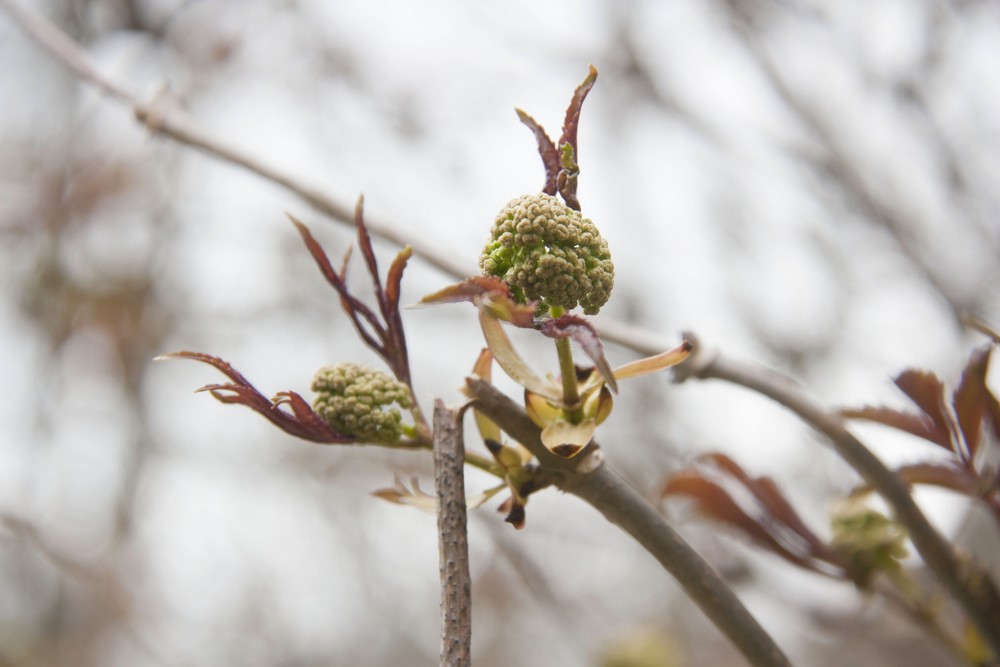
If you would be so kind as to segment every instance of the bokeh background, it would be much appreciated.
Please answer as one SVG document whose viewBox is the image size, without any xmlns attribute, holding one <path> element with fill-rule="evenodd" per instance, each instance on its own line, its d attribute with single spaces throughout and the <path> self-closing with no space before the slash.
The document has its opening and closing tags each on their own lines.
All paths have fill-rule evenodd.
<svg viewBox="0 0 1000 667">
<path fill-rule="evenodd" d="M 581 202 L 608 239 L 617 265 L 616 293 L 597 321 L 628 322 L 671 348 L 685 329 L 723 351 L 789 372 L 828 405 L 904 404 L 889 379 L 908 366 L 928 368 L 953 381 L 978 337 L 960 324 L 965 314 L 1000 323 L 1000 114 L 1000 5 L 986 0 L 768 1 L 337 2 L 324 0 L 19 0 L 80 42 L 100 71 L 141 98 L 184 110 L 205 130 L 351 205 L 363 191 L 369 213 L 472 270 L 494 214 L 511 197 L 538 190 L 544 178 L 532 137 L 512 111 L 523 107 L 557 136 L 569 96 L 592 62 L 601 73 L 584 109 L 580 134 Z M 246 409 L 224 406 L 191 390 L 222 378 L 210 368 L 184 361 L 152 362 L 161 353 L 187 348 L 224 356 L 268 394 L 288 388 L 305 393 L 317 367 L 342 360 L 378 362 L 356 337 L 284 214 L 302 218 L 336 258 L 352 244 L 352 233 L 272 183 L 151 133 L 44 52 L 0 10 L 0 605 L 0 665 L 433 665 L 438 651 L 437 544 L 433 517 L 372 497 L 398 474 L 432 484 L 430 456 L 297 442 Z M 531 498 L 526 529 L 514 532 L 490 504 L 471 515 L 475 665 L 612 665 L 614 653 L 643 647 L 651 665 L 739 665 L 742 660 L 647 554 L 580 501 L 549 490 Z M 609 462 L 652 499 L 664 478 L 708 450 L 725 451 L 755 474 L 773 476 L 812 525 L 824 535 L 830 504 L 857 480 L 813 433 L 781 409 L 740 389 L 712 383 L 672 385 L 665 374 L 627 383 L 601 436 Z M 799 664 L 951 665 L 951 658 L 887 608 L 843 584 L 801 574 L 673 504 L 664 508 L 687 537 L 728 576 L 746 603 Z M 472 309 L 451 306 L 405 312 L 416 381 L 425 406 L 437 395 L 452 403 L 482 344 Z M 918 496 L 940 528 L 964 540 L 968 504 L 942 493 Z M 857 430 L 888 461 L 927 459 L 935 452 L 880 429 Z M 454 280 L 415 258 L 404 283 L 408 304 Z M 525 355 L 548 371 L 556 367 L 550 346 L 522 336 Z M 617 365 L 637 355 L 613 344 L 608 354 Z M 399 247 L 377 245 L 384 267 Z M 470 471 L 471 491 L 489 482 Z"/>
</svg>

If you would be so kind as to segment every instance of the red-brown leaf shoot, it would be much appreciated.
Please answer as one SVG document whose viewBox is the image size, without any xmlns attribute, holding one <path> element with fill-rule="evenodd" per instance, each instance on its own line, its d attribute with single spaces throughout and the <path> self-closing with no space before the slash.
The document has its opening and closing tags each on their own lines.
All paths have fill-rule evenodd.
<svg viewBox="0 0 1000 667">
<path fill-rule="evenodd" d="M 970 461 L 975 459 L 985 419 L 989 417 L 991 398 L 995 404 L 996 400 L 989 391 L 986 381 L 992 346 L 986 346 L 973 351 L 968 363 L 965 368 L 958 386 L 953 395 L 953 405 L 958 422 L 967 450 L 967 456 Z"/>
<path fill-rule="evenodd" d="M 194 352 L 182 351 L 160 356 L 159 359 L 190 359 L 211 365 L 229 377 L 234 382 L 225 384 L 212 384 L 199 388 L 198 392 L 208 392 L 222 403 L 243 405 L 257 412 L 287 433 L 309 441 L 324 444 L 352 443 L 356 440 L 352 437 L 335 431 L 318 415 L 314 412 L 308 402 L 295 392 L 281 392 L 273 399 L 269 399 L 258 390 L 239 372 L 227 362 L 215 356 Z M 286 404 L 290 407 L 291 413 L 281 408 Z"/>
<path fill-rule="evenodd" d="M 825 543 L 814 534 L 796 512 L 790 502 L 786 499 L 772 479 L 766 476 L 753 478 L 743 468 L 727 455 L 718 452 L 706 454 L 702 459 L 709 461 L 744 485 L 772 519 L 788 528 L 808 544 L 810 556 L 826 559 L 832 556 Z"/>
<path fill-rule="evenodd" d="M 951 451 L 951 441 L 948 431 L 935 424 L 928 416 L 921 414 L 916 414 L 885 407 L 875 407 L 867 406 L 860 409 L 841 409 L 840 414 L 846 418 L 864 420 L 882 424 L 908 433 L 931 442 Z"/>
<path fill-rule="evenodd" d="M 662 489 L 662 496 L 685 496 L 691 498 L 700 512 L 713 519 L 741 531 L 757 544 L 801 567 L 814 571 L 828 573 L 804 549 L 797 552 L 777 539 L 768 528 L 741 508 L 722 486 L 694 471 L 685 471 L 669 479 Z"/>
<path fill-rule="evenodd" d="M 560 147 L 567 143 L 573 148 L 575 159 L 579 161 L 579 153 L 577 143 L 577 137 L 581 111 L 583 103 L 596 81 L 598 72 L 594 66 L 590 65 L 587 77 L 576 89 L 566 112 L 563 127 L 563 132 L 557 145 Z"/>
<path fill-rule="evenodd" d="M 555 145 L 542 126 L 532 117 L 520 109 L 515 109 L 520 121 L 530 129 L 535 136 L 546 177 L 542 192 L 552 196 L 557 193 L 556 182 L 560 167 L 560 157 Z"/>
</svg>

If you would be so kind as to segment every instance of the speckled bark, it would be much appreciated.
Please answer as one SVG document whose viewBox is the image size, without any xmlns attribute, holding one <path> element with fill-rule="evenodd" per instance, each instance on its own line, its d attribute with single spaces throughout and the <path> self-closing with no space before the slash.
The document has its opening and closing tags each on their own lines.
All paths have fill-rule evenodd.
<svg viewBox="0 0 1000 667">
<path fill-rule="evenodd" d="M 464 483 L 464 447 L 460 411 L 446 406 L 437 399 L 433 415 L 435 481 L 438 504 L 438 523 L 441 589 L 442 637 L 441 667 L 461 667 L 471 665 L 471 586 L 469 570 L 466 505 Z"/>
</svg>

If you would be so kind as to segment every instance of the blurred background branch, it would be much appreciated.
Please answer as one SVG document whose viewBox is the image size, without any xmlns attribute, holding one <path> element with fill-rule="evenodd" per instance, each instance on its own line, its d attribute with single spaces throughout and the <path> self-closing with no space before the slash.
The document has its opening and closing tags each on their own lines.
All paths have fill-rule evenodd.
<svg viewBox="0 0 1000 667">
<path fill-rule="evenodd" d="M 303 0 L 41 0 L 28 4 L 72 39 L 96 76 L 108 78 L 130 101 L 105 100 L 34 44 L 7 11 L 0 14 L 0 299 L 0 508 L 88 571 L 112 572 L 131 602 L 124 609 L 52 562 L 23 531 L 4 528 L 0 543 L 0 662 L 16 665 L 145 664 L 437 664 L 438 551 L 432 519 L 368 496 L 393 478 L 432 475 L 429 456 L 309 447 L 272 434 L 266 425 L 188 395 L 212 370 L 147 363 L 169 349 L 217 350 L 269 389 L 305 389 L 316 367 L 366 355 L 281 214 L 309 202 L 325 216 L 351 219 L 335 206 L 365 191 L 372 221 L 447 272 L 472 272 L 493 211 L 541 181 L 532 140 L 512 108 L 556 109 L 591 61 L 602 71 L 582 128 L 581 201 L 607 237 L 618 267 L 616 291 L 597 324 L 630 347 L 609 346 L 613 365 L 662 349 L 687 327 L 736 356 L 756 359 L 804 383 L 823 405 L 899 402 L 890 378 L 911 365 L 957 377 L 972 339 L 957 317 L 1000 322 L 996 175 L 1000 174 L 995 67 L 1000 17 L 990 2 L 615 2 L 407 5 Z M 526 530 L 515 533 L 486 507 L 469 524 L 478 665 L 591 664 L 640 645 L 668 664 L 738 664 L 740 658 L 631 540 L 555 492 L 534 497 Z M 773 475 L 811 521 L 824 526 L 827 506 L 861 481 L 805 425 L 759 397 L 714 383 L 679 388 L 652 376 L 627 387 L 600 435 L 610 464 L 650 499 L 667 476 L 707 450 L 725 450 L 755 475 Z M 843 583 L 795 572 L 670 502 L 671 524 L 717 568 L 796 664 L 961 664 L 913 626 Z M 405 312 L 417 390 L 451 401 L 483 342 L 466 309 Z M 993 523 L 961 496 L 919 491 L 914 498 L 936 529 L 996 571 L 1000 544 Z M 919 444 L 860 426 L 851 429 L 892 468 L 935 454 Z M 176 133 L 265 170 L 264 180 L 149 135 L 177 117 Z M 443 286 L 440 271 L 412 263 L 403 296 L 408 304 Z M 329 225 L 320 239 L 337 255 L 353 242 L 348 229 Z M 926 574 L 917 558 L 902 563 L 920 581 Z M 472 493 L 491 482 L 467 470 Z M 291 197 L 282 180 L 309 186 Z"/>
</svg>

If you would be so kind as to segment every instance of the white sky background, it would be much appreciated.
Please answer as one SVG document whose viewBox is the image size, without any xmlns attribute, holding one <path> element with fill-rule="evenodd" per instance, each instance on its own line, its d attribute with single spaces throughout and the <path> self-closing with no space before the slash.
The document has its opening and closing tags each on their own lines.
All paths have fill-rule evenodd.
<svg viewBox="0 0 1000 667">
<path fill-rule="evenodd" d="M 902 403 L 889 379 L 907 366 L 927 367 L 953 382 L 976 338 L 957 327 L 949 302 L 999 323 L 997 183 L 1000 157 L 1000 15 L 992 3 L 852 2 L 734 3 L 758 17 L 755 30 L 785 93 L 784 98 L 720 2 L 514 2 L 136 1 L 149 31 L 125 30 L 113 3 L 26 2 L 70 27 L 105 73 L 148 99 L 166 86 L 202 127 L 350 203 L 362 191 L 370 213 L 474 267 L 494 214 L 509 198 L 539 189 L 544 177 L 532 136 L 512 111 L 521 106 L 557 137 L 566 104 L 592 62 L 601 72 L 582 114 L 580 199 L 609 241 L 617 267 L 615 295 L 601 314 L 649 329 L 671 348 L 686 329 L 724 350 L 792 373 L 829 404 Z M 35 525 L 46 545 L 115 580 L 126 602 L 109 601 L 103 584 L 62 575 L 36 551 L 0 531 L 0 624 L 0 657 L 34 651 L 55 608 L 66 625 L 65 642 L 87 636 L 87 663 L 104 665 L 437 664 L 437 552 L 433 518 L 368 496 L 399 471 L 431 481 L 429 457 L 297 443 L 246 409 L 224 406 L 190 391 L 222 377 L 194 363 L 122 362 L 97 305 L 75 310 L 67 284 L 94 293 L 149 281 L 140 329 L 160 336 L 141 358 L 180 348 L 224 356 L 267 393 L 289 388 L 306 394 L 312 373 L 327 362 L 377 360 L 360 345 L 283 213 L 303 218 L 335 259 L 352 243 L 351 231 L 322 219 L 277 186 L 149 134 L 41 53 L 0 12 L 0 369 L 0 513 Z M 486 507 L 472 517 L 476 665 L 595 664 L 600 649 L 629 627 L 687 621 L 674 639 L 692 665 L 731 659 L 730 650 L 643 552 L 577 500 L 548 491 L 531 498 L 526 529 L 516 534 Z M 725 450 L 752 472 L 774 476 L 821 531 L 830 499 L 850 488 L 855 478 L 810 432 L 785 413 L 741 389 L 713 384 L 670 385 L 665 376 L 627 383 L 600 437 L 610 461 L 644 493 L 703 451 Z M 746 552 L 757 581 L 739 591 L 793 658 L 822 665 L 803 608 L 855 605 L 854 593 Z M 425 408 L 438 395 L 452 402 L 482 343 L 471 307 L 452 306 L 404 312 L 416 380 Z M 69 219 L 55 241 L 44 233 L 55 202 L 87 189 L 83 176 L 111 170 L 121 190 Z M 829 176 L 844 163 L 912 247 L 915 259 Z M 913 460 L 934 453 L 879 430 L 858 429 L 890 461 Z M 403 285 L 409 304 L 453 280 L 414 259 Z M 736 547 L 713 537 L 688 513 L 676 512 L 678 523 L 712 558 Z M 554 371 L 551 349 L 523 336 L 525 356 Z M 97 623 L 81 610 L 126 605 L 125 621 Z M 929 509 L 947 527 L 960 507 L 946 498 Z M 378 245 L 384 270 L 398 248 Z M 613 364 L 636 355 L 610 345 Z M 129 529 L 115 523 L 128 496 Z M 128 384 L 128 363 L 141 375 Z"/>
</svg>

